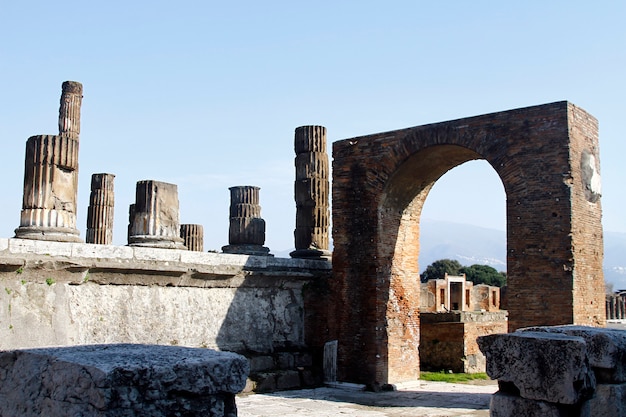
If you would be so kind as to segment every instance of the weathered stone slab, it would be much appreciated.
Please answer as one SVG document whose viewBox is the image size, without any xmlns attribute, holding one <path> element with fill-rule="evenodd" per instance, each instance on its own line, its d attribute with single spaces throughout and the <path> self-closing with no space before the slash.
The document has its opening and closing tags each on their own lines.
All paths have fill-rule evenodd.
<svg viewBox="0 0 626 417">
<path fill-rule="evenodd" d="M 626 382 L 626 330 L 600 328 L 587 326 L 567 325 L 565 326 L 535 327 L 520 329 L 521 332 L 542 332 L 566 334 L 566 335 L 582 337 L 587 342 L 587 353 L 590 365 L 594 370 L 598 382 L 617 383 L 621 383 Z"/>
<path fill-rule="evenodd" d="M 586 344 L 583 338 L 579 337 L 541 332 L 520 332 L 516 333 L 489 335 L 477 338 L 479 347 L 487 359 L 487 374 L 498 381 L 513 384 L 524 398 L 564 404 L 574 404 L 592 396 L 595 388 L 595 377 L 588 364 Z"/>
<path fill-rule="evenodd" d="M 234 394 L 244 389 L 249 368 L 247 360 L 242 356 L 232 353 L 172 346 L 115 344 L 9 351 L 0 352 L 0 416 L 44 417 L 77 416 L 113 417 L 122 416 L 237 416 Z"/>
</svg>

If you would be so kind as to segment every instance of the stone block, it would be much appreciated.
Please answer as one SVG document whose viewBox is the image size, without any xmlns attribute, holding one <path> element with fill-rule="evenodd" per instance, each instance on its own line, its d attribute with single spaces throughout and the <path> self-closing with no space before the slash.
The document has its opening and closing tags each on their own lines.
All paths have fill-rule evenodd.
<svg viewBox="0 0 626 417">
<path fill-rule="evenodd" d="M 307 353 L 296 353 L 298 354 L 294 354 L 295 366 L 298 367 L 309 367 L 313 366 L 313 359 L 311 354 Z"/>
<path fill-rule="evenodd" d="M 181 251 L 168 249 L 148 247 L 133 247 L 135 259 L 139 261 L 152 261 L 175 262 L 179 262 L 181 258 L 181 254 L 187 251 Z"/>
<path fill-rule="evenodd" d="M 587 342 L 587 353 L 590 365 L 594 370 L 598 382 L 615 383 L 621 383 L 626 382 L 626 331 L 622 330 L 573 325 L 566 325 L 564 326 L 534 327 L 522 329 L 518 331 L 525 332 L 531 331 L 540 332 L 557 333 L 581 337 Z"/>
<path fill-rule="evenodd" d="M 487 361 L 487 374 L 493 379 L 514 385 L 522 398 L 565 404 L 575 404 L 592 396 L 596 385 L 595 377 L 588 363 L 586 342 L 580 337 L 540 332 L 521 332 L 517 333 L 490 335 L 478 338 L 478 344 Z"/>
<path fill-rule="evenodd" d="M 542 401 L 526 399 L 521 397 L 500 392 L 496 392 L 492 397 L 490 405 L 490 417 L 538 417 L 536 416 L 546 417 L 579 416 L 580 413 L 577 406 L 566 406 Z"/>
<path fill-rule="evenodd" d="M 250 372 L 259 372 L 266 371 L 270 370 L 274 368 L 274 359 L 270 356 L 256 356 L 249 358 L 250 366 Z"/>
<path fill-rule="evenodd" d="M 73 245 L 71 243 L 39 240 L 23 239 L 14 238 L 9 240 L 9 251 L 13 254 L 33 254 L 55 256 L 63 256 L 70 257 L 72 254 Z"/>
<path fill-rule="evenodd" d="M 588 401 L 589 413 L 590 416 L 605 416 L 622 417 L 626 416 L 626 383 L 620 384 L 598 384 L 596 390 L 596 394 L 592 399 Z"/>
<path fill-rule="evenodd" d="M 285 371 L 277 374 L 276 381 L 276 388 L 279 390 L 283 390 L 300 388 L 300 376 L 298 371 Z"/>
<path fill-rule="evenodd" d="M 71 245 L 72 257 L 81 258 L 110 259 L 121 260 L 129 260 L 133 258 L 134 254 L 133 248 L 125 246 L 102 245 L 98 244 L 87 244 L 75 243 Z"/>
<path fill-rule="evenodd" d="M 259 393 L 276 391 L 276 375 L 273 373 L 263 373 L 255 375 L 254 380 L 255 378 L 254 385 L 254 391 Z"/>
<path fill-rule="evenodd" d="M 302 384 L 303 388 L 306 387 L 320 386 L 323 382 L 321 378 L 317 378 L 315 373 L 313 371 L 309 370 L 301 370 L 303 371 L 299 371 Z"/>
<path fill-rule="evenodd" d="M 292 353 L 286 352 L 280 352 L 278 355 L 278 368 L 281 369 L 285 370 L 286 369 L 290 369 L 294 368 L 295 364 L 294 356 Z"/>
<path fill-rule="evenodd" d="M 172 346 L 118 344 L 114 345 L 93 345 L 69 347 L 7 351 L 0 353 L 0 416 L 45 416 L 49 417 L 74 416 L 117 417 L 135 415 L 236 416 L 235 394 L 244 389 L 248 372 L 248 361 L 242 356 L 232 353 Z"/>
</svg>

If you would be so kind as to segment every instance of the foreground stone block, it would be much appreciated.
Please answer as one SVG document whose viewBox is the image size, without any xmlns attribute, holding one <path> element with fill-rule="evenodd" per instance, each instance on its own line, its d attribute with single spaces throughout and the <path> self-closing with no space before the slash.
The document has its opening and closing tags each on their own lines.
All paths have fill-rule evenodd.
<svg viewBox="0 0 626 417">
<path fill-rule="evenodd" d="M 530 400 L 521 397 L 500 392 L 496 392 L 492 397 L 490 404 L 490 417 L 533 417 L 537 416 L 546 417 L 561 417 L 564 415 L 579 415 L 579 413 L 561 414 L 566 411 L 561 408 L 565 407 L 573 407 L 571 406 L 561 406 L 543 401 Z"/>
<path fill-rule="evenodd" d="M 600 328 L 587 326 L 569 325 L 564 326 L 536 327 L 517 330 L 521 332 L 540 332 L 557 333 L 580 337 L 584 339 L 587 345 L 587 353 L 590 365 L 594 370 L 598 383 L 602 382 L 611 383 L 621 383 L 626 382 L 626 331 L 614 329 Z"/>
<path fill-rule="evenodd" d="M 493 379 L 498 379 L 501 387 L 506 387 L 513 394 L 516 388 L 522 398 L 531 399 L 563 404 L 575 404 L 592 396 L 597 382 L 588 364 L 586 344 L 583 338 L 559 334 L 531 331 L 507 334 L 490 335 L 478 338 L 478 343 L 487 360 L 487 374 Z"/>
<path fill-rule="evenodd" d="M 235 394 L 244 389 L 249 368 L 247 360 L 242 356 L 232 353 L 172 346 L 118 344 L 114 345 L 97 345 L 9 351 L 0 352 L 0 416 L 45 416 L 49 417 L 74 416 L 114 417 L 123 416 L 187 416 L 232 417 L 236 416 Z"/>
</svg>

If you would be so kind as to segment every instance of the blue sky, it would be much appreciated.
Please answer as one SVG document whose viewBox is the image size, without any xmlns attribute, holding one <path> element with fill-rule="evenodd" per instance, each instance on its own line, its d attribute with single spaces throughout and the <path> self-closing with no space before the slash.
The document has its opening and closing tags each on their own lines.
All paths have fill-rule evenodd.
<svg viewBox="0 0 626 417">
<path fill-rule="evenodd" d="M 355 136 L 568 99 L 599 119 L 605 230 L 626 233 L 625 144 L 622 131 L 626 92 L 626 1 L 548 1 L 505 2 L 485 1 L 318 1 L 314 2 L 116 1 L 5 1 L 0 2 L 0 138 L 4 147 L 0 157 L 1 237 L 11 237 L 18 224 L 22 193 L 24 144 L 31 134 L 57 134 L 57 112 L 62 81 L 77 80 L 84 84 L 81 134 L 78 225 L 84 238 L 91 173 L 116 173 L 115 244 L 125 244 L 129 208 L 137 180 L 151 179 L 175 183 L 179 188 L 181 222 L 204 224 L 206 251 L 228 244 L 228 186 L 260 185 L 262 214 L 267 224 L 267 246 L 278 252 L 292 247 L 296 208 L 293 199 L 293 131 L 297 126 L 315 124 L 327 126 L 329 142 Z M 505 195 L 496 173 L 484 162 L 473 162 L 452 170 L 436 184 L 425 206 L 423 217 L 505 229 Z"/>
</svg>

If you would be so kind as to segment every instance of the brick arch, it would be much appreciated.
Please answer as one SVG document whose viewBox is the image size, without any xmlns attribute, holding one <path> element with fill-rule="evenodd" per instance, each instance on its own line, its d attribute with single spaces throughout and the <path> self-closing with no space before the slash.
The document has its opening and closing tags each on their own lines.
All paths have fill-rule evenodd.
<svg viewBox="0 0 626 417">
<path fill-rule="evenodd" d="M 419 225 L 422 206 L 432 186 L 447 171 L 469 160 L 486 159 L 502 180 L 507 198 L 507 256 L 509 284 L 509 322 L 511 330 L 531 325 L 582 324 L 604 324 L 604 293 L 602 269 L 602 244 L 597 121 L 583 110 L 567 102 L 554 103 L 343 140 L 333 143 L 333 281 L 331 285 L 332 307 L 328 324 L 330 336 L 339 339 L 338 366 L 340 379 L 364 383 L 392 383 L 417 379 L 419 375 L 419 265 Z"/>
</svg>

